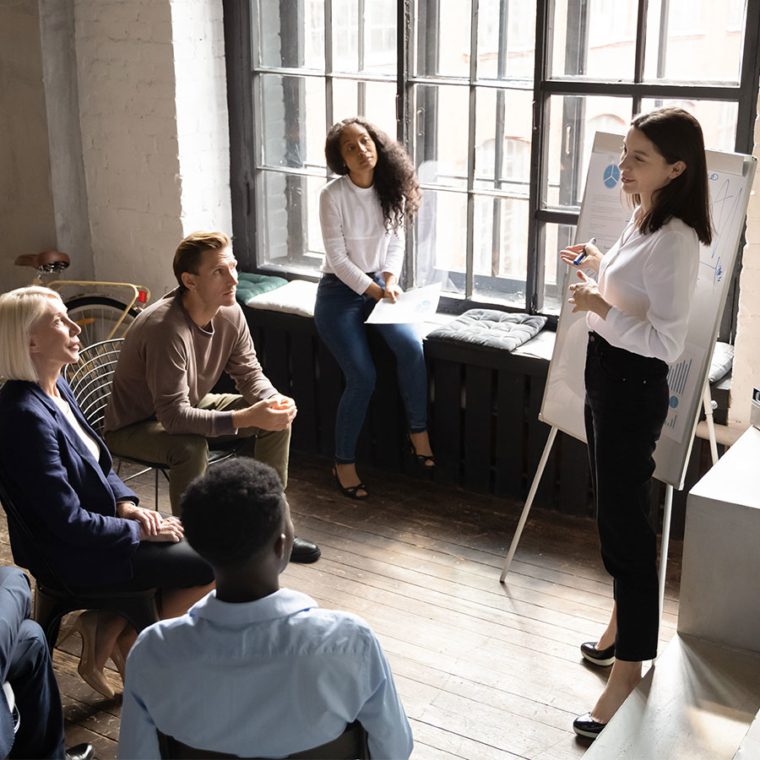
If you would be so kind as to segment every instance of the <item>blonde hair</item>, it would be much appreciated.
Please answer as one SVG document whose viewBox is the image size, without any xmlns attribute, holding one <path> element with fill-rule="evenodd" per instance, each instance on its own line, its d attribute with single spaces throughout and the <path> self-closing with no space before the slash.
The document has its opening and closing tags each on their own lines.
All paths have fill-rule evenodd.
<svg viewBox="0 0 760 760">
<path fill-rule="evenodd" d="M 48 288 L 37 286 L 30 286 L 16 289 L 0 295 L 0 378 L 7 380 L 21 380 L 37 382 L 38 378 L 30 353 L 31 330 L 33 326 L 43 315 L 50 298 L 61 300 L 58 293 Z"/>
<path fill-rule="evenodd" d="M 197 231 L 184 238 L 180 243 L 175 253 L 173 261 L 173 270 L 181 292 L 185 292 L 186 288 L 182 280 L 182 274 L 186 272 L 197 274 L 204 252 L 212 250 L 221 250 L 229 246 L 231 242 L 229 236 L 222 232 Z"/>
</svg>

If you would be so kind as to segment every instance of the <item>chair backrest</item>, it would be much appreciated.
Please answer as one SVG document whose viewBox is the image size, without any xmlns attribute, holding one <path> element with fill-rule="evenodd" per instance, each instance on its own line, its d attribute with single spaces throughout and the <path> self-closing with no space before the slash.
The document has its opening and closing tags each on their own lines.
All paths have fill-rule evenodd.
<svg viewBox="0 0 760 760">
<path fill-rule="evenodd" d="M 71 388 L 75 398 L 85 418 L 98 435 L 102 436 L 104 423 L 105 411 L 110 399 L 112 383 L 124 338 L 114 338 L 89 345 L 81 350 L 78 363 L 66 366 L 65 376 Z"/>
<path fill-rule="evenodd" d="M 366 731 L 359 721 L 355 721 L 346 727 L 345 731 L 335 739 L 317 747 L 286 756 L 291 760 L 368 760 L 370 757 L 368 749 L 368 739 Z M 163 760 L 194 760 L 204 758 L 215 760 L 241 757 L 234 755 L 195 748 L 193 748 L 157 730 L 160 754 Z M 252 757 L 242 760 L 266 760 Z"/>
<path fill-rule="evenodd" d="M 2 465 L 0 465 L 0 502 L 8 518 L 9 529 L 16 529 L 24 536 L 29 546 L 39 545 L 31 528 L 27 523 L 7 490 Z M 55 579 L 55 585 L 68 594 L 72 593 L 66 584 L 59 578 L 42 552 L 38 552 L 38 557 L 40 561 L 40 569 L 44 571 L 48 579 Z"/>
</svg>

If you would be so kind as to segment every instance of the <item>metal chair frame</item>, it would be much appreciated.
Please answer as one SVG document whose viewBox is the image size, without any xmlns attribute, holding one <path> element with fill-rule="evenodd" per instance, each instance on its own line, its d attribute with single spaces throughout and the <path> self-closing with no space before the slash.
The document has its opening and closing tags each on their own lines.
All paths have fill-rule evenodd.
<svg viewBox="0 0 760 760">
<path fill-rule="evenodd" d="M 113 381 L 124 338 L 114 338 L 92 344 L 80 350 L 79 360 L 76 364 L 68 365 L 65 371 L 65 375 L 80 408 L 91 427 L 102 437 L 106 409 L 110 400 Z M 116 455 L 119 462 L 117 468 L 118 473 L 122 462 L 130 462 L 142 468 L 137 472 L 123 478 L 124 482 L 128 482 L 152 470 L 155 474 L 154 485 L 155 508 L 159 503 L 159 472 L 169 481 L 169 468 L 166 464 L 145 459 Z M 214 464 L 236 455 L 237 444 L 232 444 L 227 448 L 209 449 L 208 464 Z"/>
</svg>

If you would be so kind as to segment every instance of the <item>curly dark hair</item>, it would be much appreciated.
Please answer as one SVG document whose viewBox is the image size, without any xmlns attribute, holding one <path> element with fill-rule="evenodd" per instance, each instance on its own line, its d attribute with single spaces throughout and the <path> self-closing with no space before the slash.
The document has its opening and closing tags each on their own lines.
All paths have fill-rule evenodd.
<svg viewBox="0 0 760 760">
<path fill-rule="evenodd" d="M 340 146 L 340 139 L 343 129 L 352 124 L 357 124 L 366 130 L 375 144 L 378 158 L 374 173 L 373 182 L 380 201 L 386 228 L 390 231 L 402 227 L 406 220 L 411 220 L 419 209 L 422 196 L 412 161 L 402 145 L 371 123 L 360 117 L 351 117 L 334 124 L 328 132 L 325 144 L 325 153 L 327 164 L 330 170 L 341 176 L 348 174 L 348 169 L 341 155 Z"/>
<path fill-rule="evenodd" d="M 214 465 L 203 475 L 193 480 L 181 498 L 182 520 L 188 544 L 213 567 L 234 567 L 244 563 L 265 546 L 282 527 L 283 511 L 283 488 L 279 477 L 273 468 L 253 459 L 239 457 Z"/>
</svg>

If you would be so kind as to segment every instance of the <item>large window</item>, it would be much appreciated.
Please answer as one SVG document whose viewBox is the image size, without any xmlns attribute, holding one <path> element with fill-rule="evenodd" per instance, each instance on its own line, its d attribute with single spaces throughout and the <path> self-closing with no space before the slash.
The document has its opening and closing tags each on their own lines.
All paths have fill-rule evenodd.
<svg viewBox="0 0 760 760">
<path fill-rule="evenodd" d="M 317 208 L 319 191 L 329 179 L 322 150 L 327 127 L 344 117 L 361 114 L 404 143 L 413 158 L 424 193 L 423 205 L 407 245 L 406 285 L 440 282 L 449 304 L 494 303 L 509 308 L 552 314 L 558 313 L 558 250 L 573 240 L 589 155 L 596 130 L 624 133 L 633 114 L 661 105 L 679 104 L 701 119 L 709 149 L 750 151 L 757 101 L 760 0 L 464 0 L 251 0 L 225 2 L 232 139 L 236 253 L 247 268 L 317 276 L 323 255 Z"/>
</svg>

